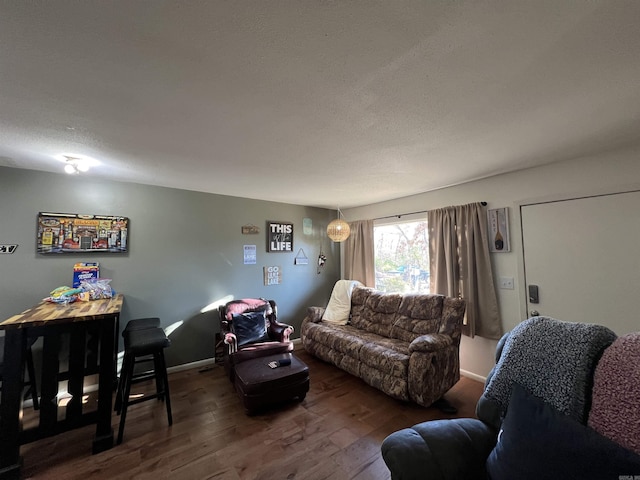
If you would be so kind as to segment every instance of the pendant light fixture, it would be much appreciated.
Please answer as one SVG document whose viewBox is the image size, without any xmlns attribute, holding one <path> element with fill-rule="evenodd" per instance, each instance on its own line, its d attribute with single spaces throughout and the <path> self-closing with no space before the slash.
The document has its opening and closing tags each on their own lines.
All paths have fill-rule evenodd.
<svg viewBox="0 0 640 480">
<path fill-rule="evenodd" d="M 335 242 L 341 242 L 345 240 L 349 237 L 350 233 L 350 227 L 348 223 L 342 219 L 342 213 L 338 207 L 338 218 L 331 221 L 327 227 L 327 234 L 330 239 Z"/>
</svg>

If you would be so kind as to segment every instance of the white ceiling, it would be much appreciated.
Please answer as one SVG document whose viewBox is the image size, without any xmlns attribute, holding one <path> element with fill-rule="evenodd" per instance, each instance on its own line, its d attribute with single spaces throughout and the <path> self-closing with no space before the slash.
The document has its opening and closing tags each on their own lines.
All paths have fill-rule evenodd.
<svg viewBox="0 0 640 480">
<path fill-rule="evenodd" d="M 62 173 L 61 154 L 90 156 L 101 163 L 88 174 L 118 180 L 328 208 L 359 206 L 418 193 L 510 171 L 619 148 L 640 140 L 640 0 L 418 0 L 414 1 L 230 0 L 189 1 L 75 0 L 30 1 L 12 0 L 0 4 L 0 165 Z"/>
</svg>

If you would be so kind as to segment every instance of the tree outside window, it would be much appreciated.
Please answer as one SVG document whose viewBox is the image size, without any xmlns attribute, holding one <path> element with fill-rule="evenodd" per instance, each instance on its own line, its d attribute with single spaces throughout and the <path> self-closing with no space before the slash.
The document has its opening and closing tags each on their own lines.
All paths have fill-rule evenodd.
<svg viewBox="0 0 640 480">
<path fill-rule="evenodd" d="M 375 269 L 376 273 L 376 289 L 386 292 L 403 293 L 429 293 L 429 250 L 428 227 L 426 219 L 418 221 L 399 221 L 374 226 Z"/>
</svg>

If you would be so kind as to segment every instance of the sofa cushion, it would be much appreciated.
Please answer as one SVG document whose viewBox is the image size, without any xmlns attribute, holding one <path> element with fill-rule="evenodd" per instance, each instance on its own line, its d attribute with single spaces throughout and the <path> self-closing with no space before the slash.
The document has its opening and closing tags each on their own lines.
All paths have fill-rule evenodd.
<svg viewBox="0 0 640 480">
<path fill-rule="evenodd" d="M 444 296 L 440 295 L 414 294 L 404 294 L 398 308 L 396 320 L 390 332 L 390 336 L 409 343 L 413 341 L 418 336 L 431 333 L 437 333 L 440 327 Z"/>
<path fill-rule="evenodd" d="M 405 401 L 409 401 L 408 382 L 407 377 L 392 376 L 392 375 L 379 369 L 365 364 L 360 364 L 359 374 L 360 378 L 373 387 L 394 398 Z"/>
<path fill-rule="evenodd" d="M 358 329 L 386 337 L 390 337 L 392 326 L 396 319 L 396 313 L 402 300 L 402 295 L 393 293 L 385 293 L 377 291 L 370 291 L 363 306 L 358 315 L 352 315 L 351 324 Z"/>
<path fill-rule="evenodd" d="M 353 289 L 351 299 L 351 319 L 350 323 L 353 325 L 358 325 L 367 300 L 369 296 L 374 290 L 374 289 L 368 287 L 358 286 Z"/>
<path fill-rule="evenodd" d="M 559 412 L 541 399 L 534 396 L 518 384 L 514 384 L 506 416 L 498 436 L 498 441 L 486 462 L 490 480 L 551 480 L 564 479 L 597 480 L 625 478 L 640 474 L 640 456 L 624 448 L 570 417 Z"/>
<path fill-rule="evenodd" d="M 394 479 L 413 480 L 441 480 L 445 479 L 466 480 L 486 480 L 485 462 L 495 444 L 496 432 L 487 425 L 479 420 L 471 418 L 457 418 L 428 421 L 394 432 L 383 441 L 381 447 L 382 456 Z"/>
<path fill-rule="evenodd" d="M 640 396 L 640 332 L 635 332 L 617 338 L 604 352 L 595 370 L 592 394 L 592 403 L 588 423 L 594 430 L 640 455 L 640 409 L 638 403 Z"/>
<path fill-rule="evenodd" d="M 349 325 L 335 325 L 324 322 L 318 323 L 311 323 L 304 326 L 303 332 L 306 340 L 321 344 L 333 349 L 346 353 L 359 359 L 359 349 L 366 342 L 363 339 L 360 331 Z"/>
<path fill-rule="evenodd" d="M 250 312 L 239 314 L 234 314 L 232 318 L 232 328 L 237 338 L 238 346 L 242 346 L 251 343 L 268 341 L 269 337 L 267 331 L 265 313 L 264 311 L 260 312 Z"/>
<path fill-rule="evenodd" d="M 393 377 L 407 377 L 408 373 L 409 357 L 408 345 L 395 339 L 391 339 L 378 336 L 374 334 L 369 334 L 370 338 L 365 336 L 366 341 L 359 350 L 359 358 L 362 363 L 382 371 Z"/>
<path fill-rule="evenodd" d="M 332 323 L 344 325 L 348 323 L 351 307 L 351 297 L 354 286 L 361 285 L 360 282 L 351 280 L 338 280 L 334 286 L 327 306 L 322 317 L 322 320 Z"/>
<path fill-rule="evenodd" d="M 462 333 L 462 329 L 463 325 L 466 308 L 466 301 L 460 298 L 445 297 L 443 301 L 442 313 L 442 317 L 439 330 L 439 333 L 451 336 L 454 341 L 454 343 L 459 344 Z"/>
</svg>

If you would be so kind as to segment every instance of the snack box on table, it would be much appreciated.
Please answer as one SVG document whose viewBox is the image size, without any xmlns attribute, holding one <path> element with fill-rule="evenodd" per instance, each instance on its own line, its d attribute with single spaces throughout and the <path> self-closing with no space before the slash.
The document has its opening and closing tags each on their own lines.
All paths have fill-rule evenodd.
<svg viewBox="0 0 640 480">
<path fill-rule="evenodd" d="M 81 282 L 86 281 L 88 282 L 95 281 L 99 278 L 99 263 L 95 262 L 82 262 L 74 264 L 73 275 L 73 280 L 72 287 L 76 288 L 80 286 Z"/>
</svg>

